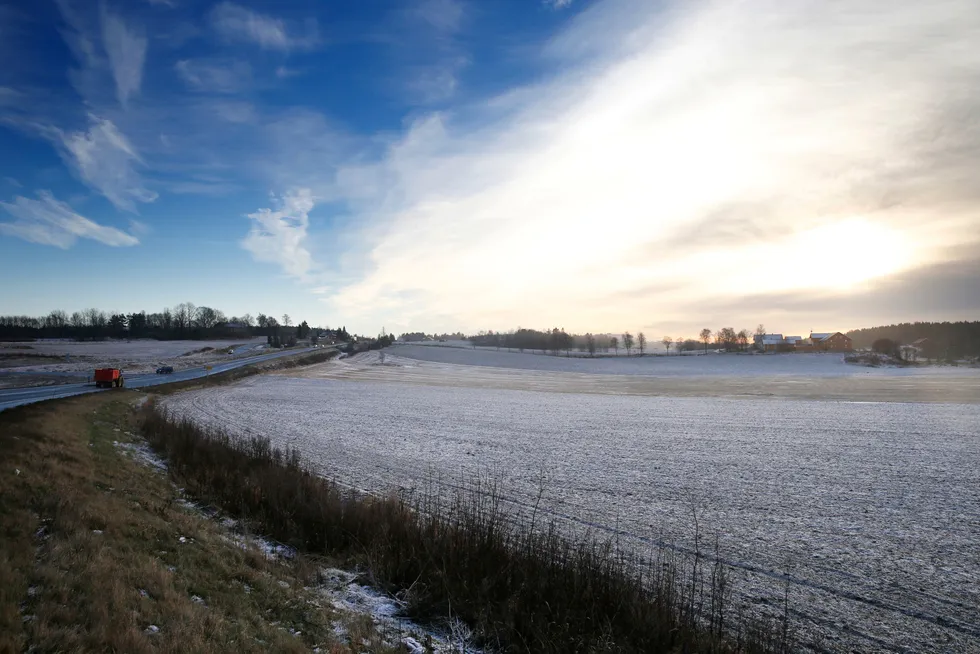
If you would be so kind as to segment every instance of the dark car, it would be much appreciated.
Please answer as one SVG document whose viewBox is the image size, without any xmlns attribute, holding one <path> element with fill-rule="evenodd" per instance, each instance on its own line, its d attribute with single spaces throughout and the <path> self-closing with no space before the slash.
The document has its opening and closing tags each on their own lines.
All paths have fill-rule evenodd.
<svg viewBox="0 0 980 654">
<path fill-rule="evenodd" d="M 162 366 L 156 369 L 156 374 L 170 374 L 174 372 L 173 366 Z"/>
</svg>

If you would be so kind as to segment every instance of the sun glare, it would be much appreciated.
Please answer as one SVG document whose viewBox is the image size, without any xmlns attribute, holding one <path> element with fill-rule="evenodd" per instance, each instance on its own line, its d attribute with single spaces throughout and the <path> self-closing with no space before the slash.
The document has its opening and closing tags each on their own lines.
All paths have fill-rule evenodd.
<svg viewBox="0 0 980 654">
<path fill-rule="evenodd" d="M 820 287 L 829 290 L 849 290 L 871 280 L 895 273 L 915 263 L 911 245 L 902 234 L 886 226 L 861 218 L 854 218 L 821 226 L 795 234 L 782 244 L 773 247 L 778 250 L 777 258 L 785 270 L 798 271 L 782 281 L 789 282 L 786 288 L 809 288 Z"/>
</svg>

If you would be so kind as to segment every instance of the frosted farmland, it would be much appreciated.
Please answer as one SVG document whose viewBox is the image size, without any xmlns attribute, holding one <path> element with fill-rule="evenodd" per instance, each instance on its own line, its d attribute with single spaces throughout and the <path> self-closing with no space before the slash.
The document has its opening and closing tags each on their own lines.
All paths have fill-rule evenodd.
<svg viewBox="0 0 980 654">
<path fill-rule="evenodd" d="M 832 651 L 850 647 L 865 651 L 972 652 L 980 650 L 980 437 L 980 406 L 973 404 L 853 403 L 803 400 L 669 397 L 432 385 L 397 379 L 362 381 L 265 376 L 227 387 L 172 397 L 166 406 L 238 433 L 267 435 L 279 444 L 299 448 L 324 474 L 368 491 L 421 487 L 432 473 L 467 480 L 489 470 L 500 479 L 514 507 L 531 504 L 543 475 L 546 487 L 545 506 L 571 529 L 591 529 L 644 543 L 666 542 L 688 549 L 693 541 L 692 511 L 696 511 L 709 543 L 717 536 L 723 558 L 739 570 L 741 599 L 763 609 L 779 602 L 786 582 L 802 637 Z"/>
<path fill-rule="evenodd" d="M 558 372 L 574 372 L 594 374 L 672 377 L 685 376 L 769 376 L 802 375 L 814 377 L 882 376 L 921 377 L 980 377 L 980 368 L 970 367 L 929 366 L 906 368 L 883 367 L 875 368 L 846 364 L 843 355 L 834 353 L 753 355 L 747 354 L 709 354 L 705 356 L 674 355 L 664 356 L 626 357 L 602 356 L 595 358 L 576 356 L 568 357 L 484 348 L 474 349 L 461 346 L 398 344 L 388 350 L 399 357 L 438 363 Z"/>
</svg>

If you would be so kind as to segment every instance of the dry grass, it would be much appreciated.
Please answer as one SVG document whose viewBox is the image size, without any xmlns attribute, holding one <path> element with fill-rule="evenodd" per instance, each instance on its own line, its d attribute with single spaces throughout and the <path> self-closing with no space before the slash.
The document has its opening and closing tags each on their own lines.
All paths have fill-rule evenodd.
<svg viewBox="0 0 980 654">
<path fill-rule="evenodd" d="M 139 394 L 123 392 L 92 395 L 23 407 L 0 414 L 0 612 L 0 652 L 53 651 L 184 652 L 308 651 L 317 645 L 325 652 L 388 651 L 368 629 L 357 627 L 373 646 L 370 651 L 360 644 L 354 649 L 338 642 L 333 630 L 338 617 L 313 591 L 304 589 L 317 569 L 306 560 L 271 560 L 254 548 L 245 549 L 229 541 L 223 527 L 187 507 L 166 475 L 134 460 L 113 441 L 127 441 L 136 428 L 131 404 Z"/>
</svg>

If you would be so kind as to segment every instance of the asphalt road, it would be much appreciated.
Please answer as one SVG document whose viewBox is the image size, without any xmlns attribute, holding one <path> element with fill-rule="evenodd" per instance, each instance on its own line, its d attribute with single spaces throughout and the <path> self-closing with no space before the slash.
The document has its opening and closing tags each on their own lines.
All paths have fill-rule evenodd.
<svg viewBox="0 0 980 654">
<path fill-rule="evenodd" d="M 222 363 L 214 363 L 208 372 L 203 366 L 176 371 L 171 374 L 148 374 L 129 376 L 123 371 L 126 388 L 143 388 L 163 384 L 200 378 L 256 363 L 278 358 L 315 351 L 314 347 L 288 350 L 238 359 Z M 46 400 L 67 397 L 89 393 L 114 390 L 96 388 L 94 383 L 78 383 L 53 386 L 27 387 L 0 389 L 0 411 L 22 405 Z"/>
</svg>

